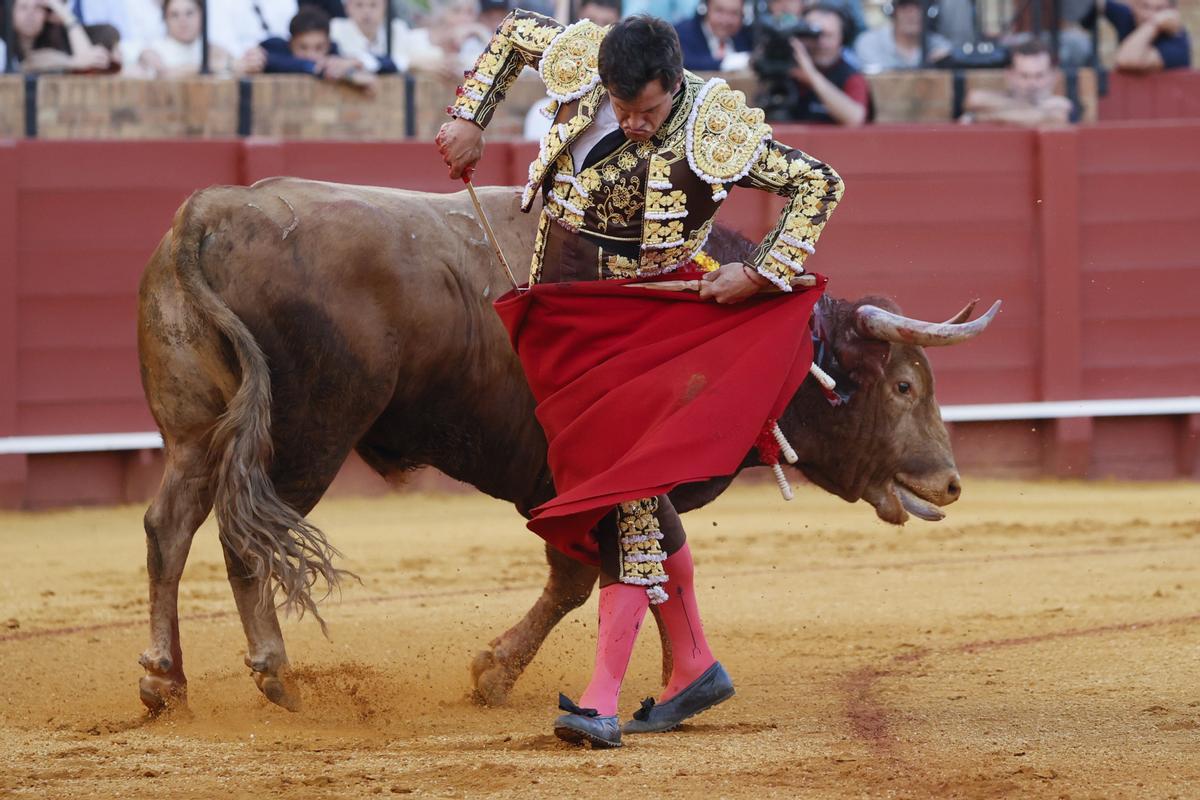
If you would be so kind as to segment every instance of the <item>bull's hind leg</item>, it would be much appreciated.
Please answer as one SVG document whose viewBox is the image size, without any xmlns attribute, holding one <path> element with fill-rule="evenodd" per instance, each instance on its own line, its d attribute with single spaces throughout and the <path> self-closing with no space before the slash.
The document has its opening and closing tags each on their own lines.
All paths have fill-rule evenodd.
<svg viewBox="0 0 1200 800">
<path fill-rule="evenodd" d="M 289 676 L 289 664 L 276 610 L 269 599 L 264 603 L 264 581 L 254 576 L 251 568 L 222 540 L 228 576 L 247 640 L 248 648 L 244 663 L 251 669 L 253 679 L 260 690 L 270 701 L 290 711 L 298 711 L 301 706 L 300 692 Z"/>
<path fill-rule="evenodd" d="M 253 571 L 229 545 L 224 534 L 222 540 L 228 576 L 247 640 L 246 666 L 250 668 L 255 684 L 268 700 L 290 711 L 300 711 L 302 693 L 290 674 L 290 665 L 274 602 L 275 594 L 263 578 L 255 577 Z M 301 515 L 307 514 L 318 502 L 336 475 L 347 454 L 347 450 L 334 447 L 311 436 L 312 449 L 285 444 L 297 440 L 287 427 L 280 425 L 285 443 L 277 451 L 271 477 L 280 498 Z"/>
<path fill-rule="evenodd" d="M 582 605 L 591 594 L 599 573 L 598 568 L 570 558 L 548 545 L 546 549 L 550 572 L 542 594 L 522 620 L 490 643 L 489 648 L 476 656 L 471 665 L 476 700 L 487 705 L 498 705 L 505 702 L 516 680 L 532 660 L 550 632 L 566 614 Z"/>
<path fill-rule="evenodd" d="M 178 447 L 169 452 L 163 479 L 156 497 L 146 513 L 144 522 L 147 540 L 147 566 L 149 577 L 150 622 L 151 642 L 138 661 L 146 671 L 139 684 L 141 700 L 154 714 L 172 705 L 186 703 L 186 678 L 184 674 L 178 615 L 178 594 L 179 584 L 194 534 L 211 509 L 212 499 L 203 453 L 194 448 Z"/>
</svg>

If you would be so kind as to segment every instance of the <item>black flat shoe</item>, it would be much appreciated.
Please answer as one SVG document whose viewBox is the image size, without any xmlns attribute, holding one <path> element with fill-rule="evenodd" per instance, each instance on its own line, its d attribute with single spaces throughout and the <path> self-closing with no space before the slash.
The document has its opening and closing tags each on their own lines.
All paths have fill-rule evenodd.
<svg viewBox="0 0 1200 800">
<path fill-rule="evenodd" d="M 616 715 L 600 716 L 596 709 L 582 709 L 564 695 L 560 693 L 559 708 L 567 713 L 560 716 L 555 720 L 554 727 L 555 736 L 574 745 L 590 742 L 593 748 L 614 748 L 621 747 L 621 728 Z"/>
<path fill-rule="evenodd" d="M 629 734 L 669 731 L 688 719 L 732 697 L 736 693 L 728 674 L 719 662 L 715 662 L 704 673 L 673 698 L 661 704 L 656 704 L 653 698 L 648 698 L 642 702 L 642 708 L 634 714 L 634 718 L 622 726 L 622 732 Z"/>
</svg>

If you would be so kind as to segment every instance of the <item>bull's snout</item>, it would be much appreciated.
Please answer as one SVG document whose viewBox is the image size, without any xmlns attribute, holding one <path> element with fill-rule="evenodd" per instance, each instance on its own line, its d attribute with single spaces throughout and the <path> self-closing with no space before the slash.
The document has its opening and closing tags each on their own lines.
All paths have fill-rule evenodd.
<svg viewBox="0 0 1200 800">
<path fill-rule="evenodd" d="M 961 493 L 961 488 L 960 477 L 956 472 L 950 479 L 946 489 L 947 495 L 950 498 L 948 502 L 952 502 L 958 499 Z"/>
<path fill-rule="evenodd" d="M 922 499 L 939 507 L 948 505 L 958 500 L 962 492 L 960 476 L 956 469 L 951 468 L 922 474 L 900 473 L 896 476 L 897 482 L 914 493 Z"/>
</svg>

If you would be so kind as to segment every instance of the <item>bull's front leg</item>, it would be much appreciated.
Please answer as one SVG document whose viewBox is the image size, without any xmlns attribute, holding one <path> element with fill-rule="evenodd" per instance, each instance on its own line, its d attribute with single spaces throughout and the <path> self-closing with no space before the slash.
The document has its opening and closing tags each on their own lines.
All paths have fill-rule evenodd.
<svg viewBox="0 0 1200 800">
<path fill-rule="evenodd" d="M 488 649 L 480 652 L 470 666 L 475 687 L 474 698 L 484 705 L 499 705 L 505 702 L 516 680 L 532 660 L 549 633 L 566 614 L 582 605 L 591 594 L 599 573 L 598 568 L 570 558 L 547 545 L 547 559 L 550 569 L 548 580 L 542 594 L 521 621 L 491 642 Z"/>
</svg>

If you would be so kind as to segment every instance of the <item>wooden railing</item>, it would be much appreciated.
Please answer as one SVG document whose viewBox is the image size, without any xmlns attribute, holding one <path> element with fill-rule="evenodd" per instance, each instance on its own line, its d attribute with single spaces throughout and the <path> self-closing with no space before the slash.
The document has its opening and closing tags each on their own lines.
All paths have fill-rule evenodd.
<svg viewBox="0 0 1200 800">
<path fill-rule="evenodd" d="M 431 77 L 388 77 L 381 79 L 375 96 L 307 76 L 275 75 L 243 80 L 211 78 L 156 81 L 96 76 L 43 76 L 29 82 L 22 76 L 0 76 L 0 138 L 93 139 L 228 138 L 247 135 L 308 140 L 388 140 L 432 138 L 445 119 L 444 108 L 454 94 L 454 82 Z M 877 123 L 935 123 L 952 121 L 965 91 L 973 86 L 997 86 L 1004 80 L 999 72 L 927 70 L 870 75 Z M 517 81 L 488 131 L 493 139 L 520 138 L 527 110 L 546 95 L 540 81 L 529 73 Z M 1085 122 L 1096 120 L 1098 99 L 1094 73 L 1084 70 L 1074 79 Z M 757 85 L 752 73 L 724 76 L 753 99 Z M 1059 82 L 1065 92 L 1069 82 L 1064 75 Z M 1156 107 L 1159 117 L 1167 114 Z"/>
</svg>

